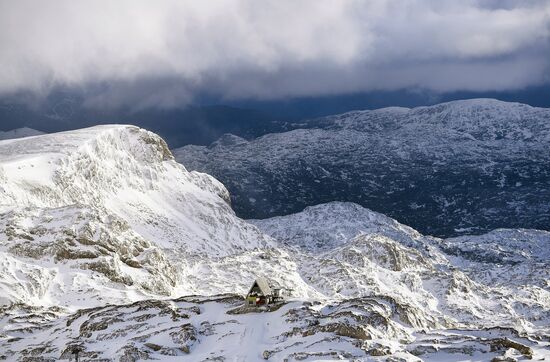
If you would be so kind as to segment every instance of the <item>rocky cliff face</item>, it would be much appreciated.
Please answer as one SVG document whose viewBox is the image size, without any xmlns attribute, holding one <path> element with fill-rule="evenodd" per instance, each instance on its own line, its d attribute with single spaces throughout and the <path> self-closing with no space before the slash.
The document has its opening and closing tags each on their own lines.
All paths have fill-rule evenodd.
<svg viewBox="0 0 550 362">
<path fill-rule="evenodd" d="M 360 111 L 304 122 L 301 129 L 268 135 L 246 142 L 242 140 L 229 142 L 229 135 L 208 147 L 188 146 L 174 150 L 177 160 L 191 169 L 209 173 L 224 183 L 230 191 L 237 214 L 245 218 L 264 218 L 298 212 L 306 207 L 332 201 L 350 201 L 383 213 L 426 234 L 446 237 L 467 234 L 478 234 L 502 227 L 548 229 L 550 222 L 550 151 L 550 110 L 486 99 L 451 102 L 430 107 L 406 108 L 389 108 L 371 111 Z"/>
</svg>

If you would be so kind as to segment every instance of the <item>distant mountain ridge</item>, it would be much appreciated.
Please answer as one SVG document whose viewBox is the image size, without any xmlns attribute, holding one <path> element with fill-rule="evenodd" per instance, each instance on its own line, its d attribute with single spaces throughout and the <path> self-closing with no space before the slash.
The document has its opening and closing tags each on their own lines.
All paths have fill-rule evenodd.
<svg viewBox="0 0 550 362">
<path fill-rule="evenodd" d="M 24 127 L 36 128 L 49 133 L 78 129 L 103 124 L 117 123 L 130 124 L 145 128 L 161 135 L 171 147 L 178 147 L 189 144 L 209 144 L 225 133 L 234 133 L 246 138 L 251 138 L 271 132 L 276 132 L 286 129 L 286 122 L 280 122 L 266 114 L 255 110 L 225 106 L 203 106 L 189 107 L 182 109 L 158 109 L 152 108 L 136 110 L 128 109 L 91 108 L 85 106 L 84 100 L 77 97 L 60 97 L 52 100 L 39 107 L 32 107 L 12 101 L 4 105 L 0 98 L 0 114 L 1 126 L 5 129 Z"/>
<path fill-rule="evenodd" d="M 31 128 L 25 127 L 21 127 L 23 128 L 19 128 L 8 131 L 0 131 L 0 140 L 13 139 L 17 138 L 21 138 L 40 135 L 45 133 Z"/>
<path fill-rule="evenodd" d="M 176 159 L 191 169 L 210 173 L 227 186 L 232 196 L 233 206 L 239 216 L 246 218 L 264 218 L 297 212 L 309 206 L 332 201 L 347 201 L 354 202 L 392 217 L 425 233 L 441 236 L 481 233 L 500 227 L 550 229 L 550 109 L 488 99 L 475 99 L 450 102 L 428 107 L 408 108 L 393 107 L 370 111 L 358 111 L 302 122 L 297 129 L 287 132 L 270 134 L 245 142 L 216 142 L 208 147 L 192 145 L 173 150 Z"/>
</svg>

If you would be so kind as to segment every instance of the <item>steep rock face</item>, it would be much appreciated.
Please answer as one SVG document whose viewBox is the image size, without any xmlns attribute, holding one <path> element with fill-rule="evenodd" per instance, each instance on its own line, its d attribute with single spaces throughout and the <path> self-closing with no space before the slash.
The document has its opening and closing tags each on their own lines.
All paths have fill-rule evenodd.
<svg viewBox="0 0 550 362">
<path fill-rule="evenodd" d="M 298 212 L 308 206 L 334 201 L 351 201 L 385 214 L 424 233 L 443 237 L 486 232 L 498 227 L 548 229 L 550 222 L 550 159 L 550 110 L 486 99 L 448 102 L 431 107 L 407 108 L 390 108 L 372 111 L 360 111 L 304 122 L 303 128 L 283 133 L 271 134 L 246 142 L 217 142 L 208 147 L 187 146 L 173 151 L 177 159 L 191 169 L 206 172 L 216 177 L 229 188 L 237 215 L 247 218 L 264 218 Z"/>
<path fill-rule="evenodd" d="M 152 295 L 168 295 L 187 286 L 180 273 L 183 256 L 204 255 L 219 257 L 269 245 L 272 241 L 253 226 L 237 218 L 228 203 L 229 196 L 224 186 L 208 175 L 188 171 L 174 160 L 164 141 L 153 133 L 131 126 L 100 126 L 87 129 L 0 142 L 0 252 L 4 256 L 1 267 L 6 278 L 2 278 L 3 302 L 20 301 L 27 303 L 45 301 L 55 304 L 62 298 L 64 305 L 86 305 L 86 299 L 125 301 Z M 37 286 L 27 290 L 25 285 Z"/>
<path fill-rule="evenodd" d="M 62 299 L 63 305 L 74 307 L 85 306 L 95 298 L 109 302 L 123 302 L 133 299 L 132 294 L 139 296 L 169 295 L 178 282 L 176 270 L 163 249 L 133 231 L 125 220 L 108 212 L 81 205 L 73 205 L 57 208 L 14 208 L 0 215 L 0 221 L 3 240 L 0 247 L 1 261 L 0 304 L 8 304 L 15 301 L 33 305 L 54 305 Z"/>
</svg>

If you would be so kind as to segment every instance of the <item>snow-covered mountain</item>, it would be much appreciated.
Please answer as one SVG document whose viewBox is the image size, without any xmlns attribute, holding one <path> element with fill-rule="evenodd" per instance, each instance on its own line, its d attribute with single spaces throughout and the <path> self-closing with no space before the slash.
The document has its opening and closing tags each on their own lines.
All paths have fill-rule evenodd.
<svg viewBox="0 0 550 362">
<path fill-rule="evenodd" d="M 227 189 L 209 175 L 188 171 L 174 160 L 164 141 L 153 133 L 131 126 L 105 126 L 0 142 L 0 360 L 70 360 L 78 351 L 80 360 L 111 360 L 132 361 L 140 359 L 278 361 L 333 359 L 427 361 L 549 358 L 550 313 L 549 256 L 550 232 L 524 229 L 496 230 L 485 235 L 443 239 L 427 236 L 386 216 L 352 203 L 335 202 L 310 207 L 297 214 L 247 222 L 237 217 L 231 209 Z M 242 297 L 258 275 L 293 291 L 289 302 L 277 308 L 259 313 L 242 308 Z"/>
<path fill-rule="evenodd" d="M 487 326 L 505 326 L 520 329 L 531 323 L 526 330 L 532 331 L 540 328 L 547 333 L 550 323 L 548 305 L 550 270 L 550 232 L 533 230 L 497 230 L 484 235 L 444 239 L 424 236 L 386 216 L 363 208 L 357 204 L 336 202 L 307 208 L 299 214 L 253 221 L 259 228 L 286 245 L 297 248 L 309 256 L 302 261 L 302 275 L 325 295 L 348 298 L 369 295 L 385 295 L 426 313 L 424 324 L 447 323 L 450 316 L 460 323 L 472 323 Z"/>
<path fill-rule="evenodd" d="M 0 140 L 14 139 L 40 135 L 45 133 L 31 128 L 25 127 L 21 127 L 23 128 L 19 128 L 7 131 L 0 131 Z"/>
<path fill-rule="evenodd" d="M 1 299 L 5 302 L 49 302 L 53 305 L 86 305 L 94 298 L 108 300 L 112 297 L 128 299 L 127 293 L 169 295 L 179 286 L 185 287 L 185 281 L 178 280 L 177 265 L 181 255 L 200 255 L 221 256 L 268 245 L 270 241 L 254 227 L 237 218 L 229 205 L 227 189 L 209 175 L 188 171 L 175 161 L 163 140 L 150 132 L 131 126 L 99 126 L 93 128 L 0 142 L 0 234 L 2 238 L 0 268 L 2 272 Z M 103 289 L 114 290 L 105 294 Z"/>
<path fill-rule="evenodd" d="M 393 107 L 370 111 L 358 111 L 304 122 L 301 129 L 268 135 L 248 141 L 228 134 L 208 147 L 187 146 L 173 151 L 176 158 L 190 169 L 209 173 L 225 184 L 232 195 L 233 206 L 238 215 L 247 218 L 263 218 L 293 213 L 309 206 L 332 201 L 351 201 L 390 216 L 427 234 L 442 236 L 453 236 L 485 232 L 502 227 L 550 229 L 550 109 L 536 108 L 527 105 L 487 99 L 447 102 L 435 106 L 410 109 Z"/>
</svg>

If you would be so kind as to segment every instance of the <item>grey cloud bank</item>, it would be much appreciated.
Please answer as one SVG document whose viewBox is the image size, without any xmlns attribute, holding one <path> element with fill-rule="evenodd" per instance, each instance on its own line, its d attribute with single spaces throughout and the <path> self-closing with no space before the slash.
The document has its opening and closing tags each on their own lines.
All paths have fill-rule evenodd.
<svg viewBox="0 0 550 362">
<path fill-rule="evenodd" d="M 477 91 L 518 89 L 550 82 L 550 1 L 441 1 L 399 0 L 348 1 L 226 1 L 210 2 L 188 1 L 0 1 L 0 95 L 27 92 L 44 95 L 57 86 L 86 88 L 101 83 L 101 92 L 90 92 L 87 101 L 90 106 L 138 103 L 145 107 L 152 106 L 171 107 L 191 102 L 197 94 L 211 93 L 225 99 L 255 98 L 260 99 L 325 95 L 366 91 L 418 88 L 439 92 L 462 90 Z"/>
</svg>

